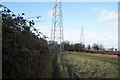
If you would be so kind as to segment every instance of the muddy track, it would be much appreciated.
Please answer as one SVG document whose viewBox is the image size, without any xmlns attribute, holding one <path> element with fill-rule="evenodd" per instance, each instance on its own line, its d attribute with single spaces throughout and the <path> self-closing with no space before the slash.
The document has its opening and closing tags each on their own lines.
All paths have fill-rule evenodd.
<svg viewBox="0 0 120 80">
<path fill-rule="evenodd" d="M 53 68 L 53 78 L 59 78 L 58 68 L 57 63 L 57 55 L 55 55 L 53 61 L 53 66 L 52 64 Z"/>
</svg>

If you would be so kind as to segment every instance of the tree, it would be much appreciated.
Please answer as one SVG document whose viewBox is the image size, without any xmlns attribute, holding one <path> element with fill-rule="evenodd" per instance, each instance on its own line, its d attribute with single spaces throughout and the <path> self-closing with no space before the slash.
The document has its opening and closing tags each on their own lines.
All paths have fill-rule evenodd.
<svg viewBox="0 0 120 80">
<path fill-rule="evenodd" d="M 8 77 L 20 78 L 23 72 L 22 68 L 27 66 L 23 64 L 29 64 L 27 65 L 31 66 L 29 62 L 31 61 L 33 64 L 35 62 L 32 62 L 31 59 L 33 56 L 31 56 L 31 54 L 39 52 L 42 54 L 48 53 L 48 45 L 46 40 L 42 38 L 39 39 L 37 35 L 36 37 L 33 33 L 32 34 L 31 27 L 33 27 L 34 23 L 34 21 L 29 21 L 25 19 L 24 19 L 23 15 L 25 14 L 23 12 L 22 15 L 18 14 L 19 15 L 16 15 L 9 10 L 10 9 L 4 8 L 4 10 L 2 12 L 2 33 L 3 31 L 2 36 L 3 34 L 2 41 L 2 52 L 3 50 L 2 59 L 2 63 L 3 63 L 2 65 L 4 69 L 3 70 L 2 75 L 3 73 L 3 78 L 10 78 Z M 29 69 L 26 69 L 28 72 L 29 74 Z M 29 26 L 28 24 L 29 22 Z M 37 31 L 36 29 L 35 31 Z"/>
<path fill-rule="evenodd" d="M 61 43 L 64 44 L 64 49 L 65 51 L 69 51 L 70 49 L 70 45 L 69 41 L 65 41 Z"/>
<path fill-rule="evenodd" d="M 92 48 L 95 50 L 99 50 L 99 45 L 97 44 L 93 44 Z"/>
<path fill-rule="evenodd" d="M 88 44 L 87 49 L 90 50 L 91 48 L 90 44 L 89 46 Z"/>
<path fill-rule="evenodd" d="M 74 45 L 74 50 L 78 52 L 78 51 L 82 51 L 85 50 L 85 46 L 86 45 L 77 43 L 75 44 Z"/>
<path fill-rule="evenodd" d="M 92 46 L 93 49 L 96 50 L 104 50 L 104 48 L 102 44 L 98 45 L 100 44 L 95 44 L 95 42 Z"/>
<path fill-rule="evenodd" d="M 102 50 L 104 49 L 102 43 L 100 46 L 99 44 L 99 49 Z"/>
</svg>

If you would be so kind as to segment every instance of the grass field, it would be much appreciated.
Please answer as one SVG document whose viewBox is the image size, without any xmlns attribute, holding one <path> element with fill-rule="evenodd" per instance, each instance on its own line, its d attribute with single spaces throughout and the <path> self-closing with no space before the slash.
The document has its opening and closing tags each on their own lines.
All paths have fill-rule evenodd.
<svg viewBox="0 0 120 80">
<path fill-rule="evenodd" d="M 117 78 L 118 74 L 118 57 L 115 55 L 98 54 L 96 54 L 82 53 L 78 52 L 69 52 L 65 53 L 63 56 L 62 54 L 62 59 L 73 66 L 73 67 L 78 73 L 82 78 Z"/>
</svg>

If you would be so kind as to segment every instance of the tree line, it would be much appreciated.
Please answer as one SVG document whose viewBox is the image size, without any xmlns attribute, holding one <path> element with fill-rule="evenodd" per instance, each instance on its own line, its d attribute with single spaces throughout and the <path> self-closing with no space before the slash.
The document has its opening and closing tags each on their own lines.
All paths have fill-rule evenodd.
<svg viewBox="0 0 120 80">
<path fill-rule="evenodd" d="M 104 46 L 102 44 L 98 44 L 94 43 L 93 45 L 88 45 L 86 46 L 85 44 L 81 43 L 70 44 L 70 42 L 69 41 L 65 41 L 61 44 L 64 44 L 64 50 L 67 51 L 78 51 L 76 52 L 87 50 L 104 50 Z"/>
</svg>

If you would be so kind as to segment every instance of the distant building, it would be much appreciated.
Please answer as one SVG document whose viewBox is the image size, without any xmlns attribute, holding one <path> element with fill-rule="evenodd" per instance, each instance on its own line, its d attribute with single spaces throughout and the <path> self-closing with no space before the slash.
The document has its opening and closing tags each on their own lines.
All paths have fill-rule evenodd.
<svg viewBox="0 0 120 80">
<path fill-rule="evenodd" d="M 111 51 L 117 51 L 117 49 L 115 48 L 109 48 L 106 50 Z"/>
</svg>

